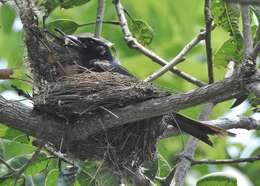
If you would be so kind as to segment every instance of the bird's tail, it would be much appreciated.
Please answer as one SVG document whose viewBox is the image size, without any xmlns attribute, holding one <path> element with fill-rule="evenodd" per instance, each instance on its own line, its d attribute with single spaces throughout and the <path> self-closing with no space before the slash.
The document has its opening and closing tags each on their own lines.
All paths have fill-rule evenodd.
<svg viewBox="0 0 260 186">
<path fill-rule="evenodd" d="M 173 114 L 172 114 L 168 117 L 167 115 L 165 119 L 167 123 L 172 125 L 174 127 L 181 130 L 182 131 L 189 134 L 198 139 L 206 143 L 211 146 L 213 145 L 208 135 L 219 135 L 223 136 L 227 135 L 231 136 L 235 136 L 235 134 L 233 133 L 231 133 L 222 128 L 214 126 L 197 121 L 191 119 L 182 115 L 175 113 Z"/>
</svg>

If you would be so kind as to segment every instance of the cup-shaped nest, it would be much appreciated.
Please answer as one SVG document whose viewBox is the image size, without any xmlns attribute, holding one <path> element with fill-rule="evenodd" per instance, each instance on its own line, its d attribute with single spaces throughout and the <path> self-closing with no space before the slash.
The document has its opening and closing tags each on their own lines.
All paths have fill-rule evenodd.
<svg viewBox="0 0 260 186">
<path fill-rule="evenodd" d="M 51 114 L 61 118 L 66 118 L 66 121 L 70 121 L 71 127 L 75 126 L 81 117 L 89 117 L 98 112 L 108 112 L 114 108 L 119 108 L 138 103 L 155 98 L 167 96 L 168 94 L 160 90 L 148 83 L 139 81 L 135 78 L 122 75 L 117 73 L 105 72 L 99 73 L 91 72 L 78 74 L 67 77 L 62 77 L 56 82 L 52 82 L 47 84 L 41 88 L 37 95 L 34 96 L 34 103 L 37 110 Z M 106 122 L 100 131 L 84 140 L 80 141 L 67 141 L 69 150 L 75 154 L 80 154 L 79 158 L 84 159 L 106 159 L 108 163 L 112 164 L 117 168 L 126 168 L 136 169 L 145 161 L 150 161 L 154 157 L 156 150 L 156 143 L 164 128 L 160 117 L 156 117 L 134 122 L 104 130 Z"/>
</svg>

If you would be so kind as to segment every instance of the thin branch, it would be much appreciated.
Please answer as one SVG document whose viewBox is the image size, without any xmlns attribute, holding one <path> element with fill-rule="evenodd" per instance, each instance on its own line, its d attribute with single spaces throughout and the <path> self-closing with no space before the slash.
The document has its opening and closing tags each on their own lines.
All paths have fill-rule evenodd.
<svg viewBox="0 0 260 186">
<path fill-rule="evenodd" d="M 183 186 L 185 181 L 185 177 L 188 171 L 191 167 L 191 161 L 188 159 L 187 158 L 188 156 L 192 160 L 195 153 L 197 147 L 198 139 L 191 137 L 189 141 L 187 143 L 184 150 L 183 151 L 179 157 L 181 158 L 180 162 L 176 165 L 176 169 L 174 177 L 171 182 L 170 185 L 173 186 Z M 214 107 L 214 102 L 209 103 L 205 105 L 203 111 L 200 113 L 199 120 L 208 120 L 208 118 Z M 226 72 L 230 74 L 230 69 L 229 68 Z"/>
<path fill-rule="evenodd" d="M 102 25 L 104 16 L 105 6 L 105 0 L 98 0 L 98 6 L 97 11 L 96 24 L 94 37 L 99 38 L 100 38 L 102 31 Z"/>
<path fill-rule="evenodd" d="M 206 32 L 205 41 L 206 47 L 207 61 L 208 71 L 209 83 L 213 83 L 214 81 L 213 63 L 212 56 L 211 38 L 212 23 L 213 19 L 211 13 L 211 0 L 205 0 L 204 10 L 204 14 L 206 27 Z"/>
<path fill-rule="evenodd" d="M 177 164 L 174 176 L 169 185 L 174 186 L 183 186 L 185 181 L 185 177 L 187 173 L 191 166 L 191 161 L 184 157 L 190 157 L 188 158 L 192 159 L 195 153 L 197 147 L 198 139 L 191 137 L 185 146 L 185 148 L 178 157 L 180 158 L 180 162 L 179 160 Z M 207 120 L 212 110 L 214 105 L 211 103 L 207 103 L 209 104 L 205 104 L 204 108 L 199 117 L 200 120 Z"/>
<path fill-rule="evenodd" d="M 105 20 L 101 22 L 104 24 L 109 24 L 113 25 L 120 26 L 120 22 L 116 21 L 105 21 Z M 82 27 L 87 26 L 96 25 L 96 22 L 89 22 L 84 24 L 78 25 L 78 27 Z"/>
<path fill-rule="evenodd" d="M 6 69 L 0 69 L 0 78 L 1 80 L 6 79 L 11 79 L 11 77 L 14 73 L 14 69 L 8 68 Z"/>
<path fill-rule="evenodd" d="M 250 163 L 254 163 L 255 161 L 259 161 L 260 159 L 260 155 L 259 155 L 255 157 L 243 158 L 235 159 L 231 159 L 215 160 L 199 160 L 189 159 L 189 157 L 187 157 L 191 162 L 192 165 L 196 165 L 211 164 L 233 164 L 249 162 Z"/>
<path fill-rule="evenodd" d="M 251 54 L 251 58 L 254 60 L 255 60 L 260 52 L 260 41 L 258 41 L 255 46 Z"/>
<path fill-rule="evenodd" d="M 9 178 L 13 178 L 15 179 L 14 184 L 15 186 L 18 180 L 26 169 L 28 168 L 37 157 L 40 153 L 42 148 L 43 148 L 44 144 L 41 144 L 37 149 L 32 156 L 21 168 L 17 169 L 12 168 L 9 164 L 4 161 L 5 160 L 0 159 L 0 162 L 4 164 L 5 166 L 11 170 L 11 172 L 9 172 L 3 176 L 0 177 L 0 180 L 4 180 Z"/>
<path fill-rule="evenodd" d="M 15 171 L 17 171 L 15 169 L 4 160 L 0 158 L 0 163 L 3 164 L 9 169 L 14 172 Z"/>
<path fill-rule="evenodd" d="M 235 70 L 235 65 L 236 65 L 235 61 L 231 60 L 230 60 L 227 66 L 227 71 L 225 75 L 225 78 L 229 78 L 234 74 Z"/>
<path fill-rule="evenodd" d="M 253 51 L 253 42 L 251 29 L 250 14 L 249 9 L 249 5 L 247 5 L 243 4 L 242 6 L 241 4 L 242 20 L 243 35 L 244 43 L 244 51 L 243 62 L 238 70 L 240 72 L 238 73 L 242 78 L 247 76 L 250 74 L 254 74 L 256 71 L 256 59 L 251 57 L 254 55 L 255 48 Z"/>
<path fill-rule="evenodd" d="M 245 5 L 260 5 L 260 1 L 258 0 L 225 0 L 229 3 L 237 3 Z"/>
<path fill-rule="evenodd" d="M 135 39 L 130 31 L 128 26 L 127 19 L 126 20 L 124 9 L 120 1 L 121 0 L 115 0 L 114 2 L 115 6 L 118 16 L 122 31 L 124 35 L 124 39 L 130 48 L 133 48 L 137 50 L 149 58 L 153 61 L 162 66 L 164 66 L 168 64 L 168 62 L 159 56 L 142 45 Z M 171 68 L 170 71 L 175 74 L 189 82 L 193 84 L 199 86 L 203 86 L 207 84 L 202 81 L 197 79 L 186 73 L 181 71 L 176 68 Z M 206 32 L 200 33 L 201 35 L 201 37 L 204 37 L 205 33 Z M 205 39 L 204 38 L 200 38 L 203 39 Z"/>
<path fill-rule="evenodd" d="M 39 155 L 41 151 L 45 144 L 43 142 L 36 150 L 32 156 L 26 163 L 26 164 L 23 165 L 19 170 L 14 173 L 14 175 L 16 179 L 15 183 L 17 181 L 23 173 L 28 167 L 29 166 L 34 162 L 32 161 L 36 161 L 35 160 Z"/>
<path fill-rule="evenodd" d="M 156 72 L 148 77 L 143 81 L 150 82 L 158 78 L 168 71 L 170 69 L 180 62 L 189 51 L 194 47 L 203 39 L 204 39 L 204 32 L 203 32 L 199 34 L 194 38 L 181 50 L 179 54 L 176 55 L 171 61 Z"/>
<path fill-rule="evenodd" d="M 241 5 L 242 19 L 243 34 L 244 42 L 244 58 L 245 58 L 249 57 L 253 49 L 253 42 L 251 28 L 250 18 L 249 11 L 249 6 L 247 5 Z"/>
</svg>

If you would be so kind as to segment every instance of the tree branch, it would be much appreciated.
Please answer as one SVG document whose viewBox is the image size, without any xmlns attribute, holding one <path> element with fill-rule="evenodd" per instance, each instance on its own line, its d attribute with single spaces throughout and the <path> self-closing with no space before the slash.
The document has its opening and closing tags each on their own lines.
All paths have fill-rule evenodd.
<svg viewBox="0 0 260 186">
<path fill-rule="evenodd" d="M 176 166 L 175 174 L 169 185 L 179 186 L 183 186 L 185 181 L 185 177 L 187 173 L 191 166 L 191 161 L 189 160 L 190 159 L 192 159 L 195 153 L 198 141 L 196 138 L 192 137 L 191 137 L 189 141 L 187 143 L 184 150 L 183 151 L 179 157 L 182 158 Z M 203 112 L 202 111 L 199 117 L 200 120 L 207 120 L 214 106 L 214 102 L 210 102 L 206 105 L 205 106 Z M 229 69 L 228 68 L 226 76 L 227 74 L 231 74 L 231 72 L 229 72 L 233 69 Z M 185 157 L 189 157 L 190 158 L 188 159 Z"/>
<path fill-rule="evenodd" d="M 243 34 L 244 42 L 244 58 L 248 58 L 251 53 L 253 49 L 253 42 L 251 30 L 250 16 L 249 13 L 249 6 L 247 5 L 241 5 L 242 19 Z"/>
<path fill-rule="evenodd" d="M 103 112 L 99 114 L 94 115 L 90 118 L 79 121 L 78 122 L 72 132 L 72 133 L 77 134 L 77 138 L 82 139 L 91 134 L 92 132 L 99 131 L 101 126 L 105 126 L 108 128 L 125 124 L 153 117 L 160 116 L 167 114 L 171 112 L 176 112 L 182 109 L 208 102 L 217 102 L 236 97 L 241 94 L 241 82 L 239 82 L 239 79 L 230 79 L 230 78 L 223 81 L 218 82 L 199 88 L 190 92 L 176 95 L 173 95 L 161 98 L 157 98 L 133 105 L 128 106 L 123 108 L 112 109 L 111 111 L 119 117 L 117 118 L 107 112 Z M 86 123 L 88 124 L 86 127 Z"/>
<path fill-rule="evenodd" d="M 209 83 L 213 83 L 214 81 L 213 63 L 212 58 L 212 52 L 211 41 L 211 37 L 212 23 L 213 19 L 211 13 L 211 0 L 205 0 L 204 10 L 204 14 L 206 27 L 206 32 L 205 41 L 206 47 L 207 61 L 208 71 Z"/>
<path fill-rule="evenodd" d="M 251 54 L 252 59 L 254 60 L 258 57 L 257 56 L 260 52 L 260 41 L 258 41 L 255 45 L 255 46 Z"/>
<path fill-rule="evenodd" d="M 259 0 L 225 0 L 229 3 L 237 3 L 245 5 L 251 5 L 249 4 L 254 5 L 260 5 L 260 4 Z"/>
<path fill-rule="evenodd" d="M 217 82 L 197 89 L 190 92 L 181 94 L 168 96 L 166 97 L 149 100 L 144 102 L 122 108 L 112 109 L 111 111 L 120 118 L 117 118 L 110 114 L 104 111 L 87 118 L 83 118 L 75 125 L 70 134 L 73 140 L 83 140 L 87 137 L 103 130 L 105 125 L 106 129 L 149 118 L 163 115 L 171 112 L 175 112 L 180 110 L 186 108 L 210 101 L 217 102 L 232 98 L 238 96 L 243 88 L 240 79 L 233 79 L 229 78 L 224 81 Z M 62 121 L 49 115 L 45 115 L 44 113 L 40 113 L 25 106 L 18 102 L 11 102 L 6 100 L 2 97 L 0 97 L 0 122 L 4 123 L 9 126 L 20 130 L 26 133 L 26 134 L 34 136 L 38 138 L 47 140 L 55 144 L 59 144 L 64 134 L 65 126 Z"/>
<path fill-rule="evenodd" d="M 52 117 L 43 113 L 39 113 L 31 108 L 29 108 L 26 106 L 18 102 L 14 102 L 5 100 L 1 95 L 0 97 L 0 122 L 5 124 L 10 127 L 17 129 L 29 135 L 42 139 L 49 141 L 55 144 L 59 144 L 62 137 L 64 133 L 64 125 L 61 120 Z"/>
<path fill-rule="evenodd" d="M 191 137 L 185 146 L 185 148 L 178 157 L 180 160 L 177 164 L 175 168 L 175 172 L 174 176 L 169 185 L 174 186 L 180 186 L 184 185 L 186 175 L 191 166 L 191 161 L 184 157 L 189 157 L 191 160 L 193 157 L 197 147 L 198 139 Z M 204 108 L 199 117 L 200 120 L 207 120 L 209 115 L 211 112 L 213 108 L 213 104 L 211 103 L 209 103 L 205 105 Z"/>
<path fill-rule="evenodd" d="M 32 164 L 39 155 L 44 145 L 44 143 L 42 143 L 36 150 L 30 159 L 18 170 L 14 172 L 15 181 L 15 185 L 14 183 L 15 186 L 17 182 L 20 177 L 23 173 L 28 167 L 29 166 Z"/>
<path fill-rule="evenodd" d="M 102 26 L 104 14 L 105 8 L 105 0 L 98 0 L 98 5 L 97 12 L 96 23 L 95 32 L 94 36 L 97 38 L 100 38 L 102 31 Z"/>
<path fill-rule="evenodd" d="M 231 159 L 215 160 L 199 160 L 189 159 L 189 157 L 187 157 L 191 162 L 192 165 L 196 165 L 211 164 L 233 164 L 249 162 L 250 163 L 254 163 L 255 161 L 259 161 L 260 159 L 260 155 L 259 155 L 255 157 L 243 158 L 235 159 Z"/>
<path fill-rule="evenodd" d="M 180 62 L 188 52 L 200 42 L 204 37 L 204 32 L 203 32 L 199 34 L 183 48 L 178 55 L 177 55 L 168 63 L 156 72 L 154 73 L 144 80 L 144 81 L 149 82 L 153 81 L 161 76 L 165 73 L 170 69 Z"/>
<path fill-rule="evenodd" d="M 124 35 L 124 39 L 130 48 L 133 48 L 137 50 L 149 58 L 153 61 L 162 66 L 164 66 L 168 64 L 168 62 L 153 52 L 149 50 L 139 43 L 132 35 L 132 34 L 129 29 L 128 25 L 127 20 L 124 13 L 124 9 L 120 1 L 121 0 L 115 0 L 114 2 L 117 14 L 118 14 L 118 16 L 122 31 Z M 176 68 L 171 68 L 170 71 L 184 79 L 189 82 L 198 86 L 203 86 L 207 84 L 205 83 L 186 73 L 181 71 Z M 202 39 L 204 38 L 205 34 L 205 32 L 201 32 L 198 36 L 195 37 L 199 37 Z"/>
</svg>

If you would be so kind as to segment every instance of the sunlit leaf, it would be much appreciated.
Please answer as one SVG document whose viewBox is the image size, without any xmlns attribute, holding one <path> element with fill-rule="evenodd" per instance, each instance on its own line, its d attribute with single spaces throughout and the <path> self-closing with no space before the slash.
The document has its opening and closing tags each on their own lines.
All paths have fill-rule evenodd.
<svg viewBox="0 0 260 186">
<path fill-rule="evenodd" d="M 46 169 L 48 164 L 50 160 L 47 159 L 47 155 L 45 153 L 41 152 L 37 157 L 27 168 L 25 172 L 25 174 L 29 175 L 34 176 Z"/>
<path fill-rule="evenodd" d="M 252 9 L 258 21 L 258 23 L 260 23 L 260 7 L 258 6 L 253 6 Z M 260 40 L 260 24 L 259 24 L 257 29 L 255 35 L 255 42 Z"/>
<path fill-rule="evenodd" d="M 41 9 L 43 8 L 46 15 L 44 16 L 48 16 L 53 10 L 59 6 L 59 1 L 61 0 L 36 0 L 36 5 L 40 7 L 41 7 Z"/>
<path fill-rule="evenodd" d="M 242 49 L 242 36 L 239 29 L 240 9 L 239 5 L 237 4 L 228 3 L 224 0 L 214 0 L 212 3 L 212 14 L 214 19 L 214 23 L 215 23 L 230 34 L 230 35 L 234 40 L 236 44 L 238 49 Z"/>
<path fill-rule="evenodd" d="M 167 161 L 163 156 L 159 154 L 158 157 L 159 171 L 159 175 L 160 177 L 164 177 L 168 175 L 171 170 L 171 167 Z"/>
<path fill-rule="evenodd" d="M 196 185 L 197 186 L 237 186 L 237 179 L 233 176 L 229 174 L 218 172 L 220 173 L 212 173 L 205 176 L 199 179 Z"/>
<path fill-rule="evenodd" d="M 214 56 L 214 65 L 217 67 L 226 67 L 228 61 L 233 60 L 237 62 L 239 62 L 242 55 L 241 51 L 238 51 L 236 45 L 235 41 L 232 39 L 228 39 L 230 40 L 225 41 L 222 46 L 218 50 Z"/>
<path fill-rule="evenodd" d="M 134 37 L 142 44 L 146 46 L 150 44 L 152 42 L 154 35 L 153 29 L 146 23 L 144 21 L 137 19 L 133 19 L 135 20 L 131 20 L 130 24 L 129 24 L 131 32 L 132 32 Z"/>
<path fill-rule="evenodd" d="M 72 8 L 78 6 L 80 6 L 89 2 L 91 0 L 60 0 L 60 7 L 63 8 L 67 9 Z"/>
<path fill-rule="evenodd" d="M 6 33 L 10 33 L 12 29 L 13 24 L 16 16 L 15 10 L 9 6 L 5 4 L 1 6 L 0 7 L 0 21 L 1 29 Z"/>
<path fill-rule="evenodd" d="M 66 34 L 72 34 L 78 29 L 79 25 L 75 22 L 71 20 L 65 19 L 60 19 L 56 20 L 47 24 L 46 23 L 46 27 L 49 31 L 54 32 L 55 32 L 56 29 L 60 29 L 62 31 Z"/>
<path fill-rule="evenodd" d="M 56 186 L 58 182 L 59 171 L 58 169 L 54 169 L 50 171 L 49 172 L 46 177 L 45 184 L 45 186 Z"/>
<path fill-rule="evenodd" d="M 45 11 L 45 16 L 47 16 L 48 17 L 51 12 L 58 7 L 66 9 L 69 9 L 75 7 L 80 6 L 84 4 L 89 2 L 91 0 L 36 0 L 36 2 L 37 6 L 42 7 Z"/>
<path fill-rule="evenodd" d="M 35 151 L 36 148 L 33 146 L 29 144 L 19 143 L 21 142 L 12 141 L 4 139 L 1 139 L 5 148 L 5 158 L 8 159 L 9 159 L 16 156 L 20 155 L 29 154 Z"/>
<path fill-rule="evenodd" d="M 1 140 L 0 141 L 0 157 L 3 159 L 5 159 L 6 155 L 4 154 L 6 154 L 4 142 Z"/>
<path fill-rule="evenodd" d="M 2 137 L 3 138 L 12 140 L 23 143 L 29 143 L 28 135 L 27 137 L 26 134 L 23 133 L 15 129 L 11 128 L 7 128 L 6 132 L 5 133 Z"/>
</svg>

